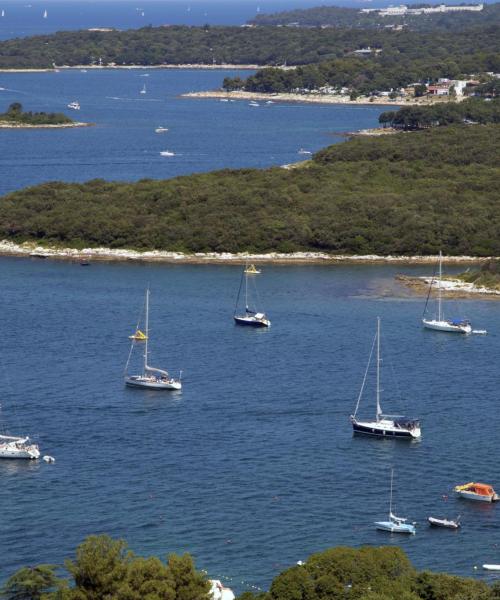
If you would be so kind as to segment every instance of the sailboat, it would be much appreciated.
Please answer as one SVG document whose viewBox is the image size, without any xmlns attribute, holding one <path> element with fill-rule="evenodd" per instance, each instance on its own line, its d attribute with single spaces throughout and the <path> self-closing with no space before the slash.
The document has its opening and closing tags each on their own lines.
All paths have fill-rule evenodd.
<svg viewBox="0 0 500 600">
<path fill-rule="evenodd" d="M 39 447 L 35 444 L 30 443 L 29 437 L 21 437 L 0 435 L 0 458 L 15 459 L 38 459 L 40 455 Z"/>
<path fill-rule="evenodd" d="M 144 84 L 142 89 L 140 90 L 140 94 L 145 94 L 147 93 L 146 88 L 146 84 Z"/>
<path fill-rule="evenodd" d="M 244 269 L 242 275 L 239 288 L 233 317 L 236 324 L 257 327 L 269 327 L 271 323 L 264 313 L 253 310 L 249 307 L 249 302 L 248 279 L 249 275 L 246 268 Z M 245 286 L 244 294 L 245 298 L 245 313 L 240 315 L 236 314 L 238 307 L 241 291 L 244 276 Z"/>
<path fill-rule="evenodd" d="M 173 390 L 180 390 L 182 387 L 181 380 L 172 378 L 167 371 L 154 367 L 148 365 L 149 318 L 149 303 L 150 291 L 148 287 L 146 291 L 145 332 L 143 332 L 137 328 L 135 333 L 131 336 L 129 336 L 132 340 L 132 344 L 125 371 L 125 385 L 132 387 L 136 387 L 152 389 Z M 128 366 L 134 345 L 137 343 L 144 343 L 144 357 L 143 372 L 138 375 L 127 375 Z"/>
<path fill-rule="evenodd" d="M 251 265 L 247 265 L 245 269 L 245 274 L 254 275 L 259 274 L 262 272 L 253 264 L 249 264 Z"/>
<path fill-rule="evenodd" d="M 407 519 L 399 517 L 393 514 L 392 509 L 393 487 L 393 469 L 391 469 L 390 505 L 390 508 L 388 520 L 386 521 L 375 522 L 375 525 L 378 530 L 388 531 L 394 533 L 416 534 L 415 523 L 407 523 Z"/>
<path fill-rule="evenodd" d="M 380 401 L 381 392 L 380 381 L 380 367 L 381 363 L 380 352 L 380 316 L 377 319 L 377 331 L 373 343 L 354 413 L 350 418 L 352 425 L 354 434 L 361 434 L 373 436 L 393 438 L 416 439 L 421 437 L 420 423 L 417 419 L 409 418 L 404 416 L 388 415 L 383 414 Z M 364 389 L 372 357 L 375 344 L 376 344 L 376 411 L 375 420 L 369 421 L 362 421 L 357 419 L 357 414 Z"/>
<path fill-rule="evenodd" d="M 1 12 L 1 17 L 4 17 L 5 15 L 5 11 L 3 8 Z"/>
<path fill-rule="evenodd" d="M 44 9 L 43 18 L 47 18 L 48 14 L 46 9 L 45 11 Z"/>
<path fill-rule="evenodd" d="M 432 278 L 422 320 L 422 324 L 426 328 L 439 331 L 466 334 L 472 333 L 472 326 L 469 320 L 461 318 L 455 319 L 445 319 L 442 307 L 442 251 L 439 254 L 439 269 L 437 291 L 438 289 L 437 303 L 438 311 L 434 318 L 429 319 L 425 317 L 434 278 Z"/>
</svg>

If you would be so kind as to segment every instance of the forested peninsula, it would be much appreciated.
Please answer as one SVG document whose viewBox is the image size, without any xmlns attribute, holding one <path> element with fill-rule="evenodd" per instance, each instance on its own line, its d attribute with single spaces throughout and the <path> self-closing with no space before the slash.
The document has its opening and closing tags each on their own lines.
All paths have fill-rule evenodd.
<svg viewBox="0 0 500 600">
<path fill-rule="evenodd" d="M 81 184 L 56 182 L 34 186 L 0 198 L 0 238 L 17 242 L 25 241 L 76 248 L 99 247 L 195 252 L 290 252 L 309 251 L 333 254 L 436 255 L 441 249 L 446 255 L 500 256 L 500 165 L 499 124 L 440 127 L 376 138 L 359 138 L 331 146 L 317 153 L 312 160 L 294 169 L 283 168 L 226 170 L 176 178 L 164 181 L 142 180 L 136 183 L 110 182 L 96 180 Z"/>
<path fill-rule="evenodd" d="M 0 113 L 0 128 L 33 127 L 58 127 L 81 126 L 86 124 L 76 122 L 63 113 L 53 113 L 25 111 L 20 103 L 16 102 L 10 105 L 5 113 Z"/>
<path fill-rule="evenodd" d="M 208 600 L 210 587 L 207 573 L 196 569 L 190 554 L 179 556 L 171 553 L 165 561 L 155 556 L 141 557 L 131 551 L 125 542 L 102 535 L 89 537 L 76 549 L 75 558 L 66 560 L 63 570 L 54 565 L 27 566 L 12 574 L 0 591 L 4 600 L 102 600 L 107 599 L 128 600 Z M 268 591 L 245 591 L 238 596 L 238 600 L 355 600 L 485 600 L 497 600 L 500 596 L 500 583 L 496 582 L 491 585 L 475 579 L 415 569 L 402 549 L 394 546 L 371 547 L 367 546 L 358 549 L 346 547 L 332 548 L 316 553 L 279 573 L 273 580 Z"/>
</svg>

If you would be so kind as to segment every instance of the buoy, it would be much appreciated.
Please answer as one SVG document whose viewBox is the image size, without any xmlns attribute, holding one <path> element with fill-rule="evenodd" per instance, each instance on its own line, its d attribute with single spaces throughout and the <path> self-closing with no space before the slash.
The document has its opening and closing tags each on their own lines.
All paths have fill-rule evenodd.
<svg viewBox="0 0 500 600">
<path fill-rule="evenodd" d="M 45 455 L 44 457 L 43 455 L 43 460 L 47 463 L 55 463 L 55 458 L 49 455 Z"/>
</svg>

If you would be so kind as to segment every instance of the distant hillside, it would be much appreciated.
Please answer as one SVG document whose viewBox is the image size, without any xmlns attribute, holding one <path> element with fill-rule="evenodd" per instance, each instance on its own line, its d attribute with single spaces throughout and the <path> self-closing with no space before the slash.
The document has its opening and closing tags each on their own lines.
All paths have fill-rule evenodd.
<svg viewBox="0 0 500 600">
<path fill-rule="evenodd" d="M 299 9 L 270 14 L 259 14 L 248 23 L 256 25 L 288 26 L 295 27 L 325 27 L 370 29 L 391 26 L 405 26 L 414 31 L 451 30 L 457 31 L 477 25 L 500 23 L 500 3 L 486 4 L 481 12 L 463 12 L 426 15 L 382 16 L 375 13 L 361 13 L 359 8 L 348 8 L 333 6 L 324 6 L 307 9 Z"/>
</svg>

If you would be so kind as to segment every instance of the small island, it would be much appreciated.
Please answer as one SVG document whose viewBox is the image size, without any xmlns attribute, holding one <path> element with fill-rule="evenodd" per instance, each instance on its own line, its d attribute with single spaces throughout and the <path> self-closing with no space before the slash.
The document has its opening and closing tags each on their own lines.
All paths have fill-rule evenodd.
<svg viewBox="0 0 500 600">
<path fill-rule="evenodd" d="M 0 114 L 0 128 L 51 128 L 74 127 L 79 127 L 91 125 L 88 123 L 76 122 L 63 113 L 54 113 L 23 111 L 22 105 L 18 102 L 13 102 L 8 108 L 6 112 Z"/>
</svg>

